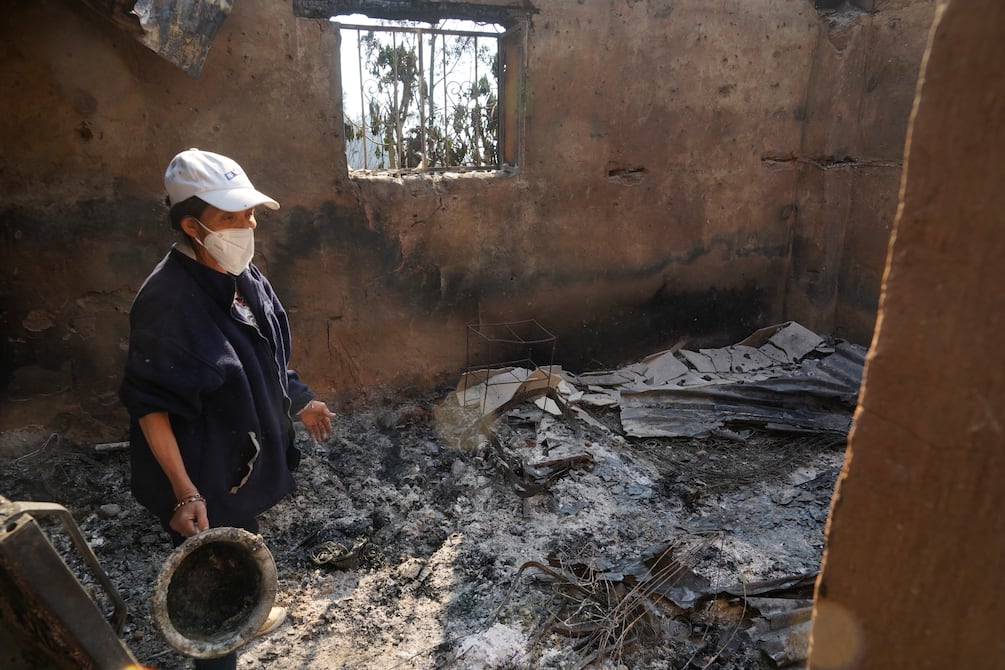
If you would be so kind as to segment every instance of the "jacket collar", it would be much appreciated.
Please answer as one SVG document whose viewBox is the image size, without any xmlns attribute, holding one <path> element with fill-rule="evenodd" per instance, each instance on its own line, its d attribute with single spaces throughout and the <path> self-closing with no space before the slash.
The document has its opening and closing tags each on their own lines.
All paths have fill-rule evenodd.
<svg viewBox="0 0 1005 670">
<path fill-rule="evenodd" d="M 203 264 L 196 260 L 193 252 L 185 244 L 177 244 L 172 247 L 171 256 L 196 283 L 200 285 L 211 299 L 227 310 L 233 302 L 236 290 L 236 277 L 227 273 L 218 271 Z"/>
</svg>

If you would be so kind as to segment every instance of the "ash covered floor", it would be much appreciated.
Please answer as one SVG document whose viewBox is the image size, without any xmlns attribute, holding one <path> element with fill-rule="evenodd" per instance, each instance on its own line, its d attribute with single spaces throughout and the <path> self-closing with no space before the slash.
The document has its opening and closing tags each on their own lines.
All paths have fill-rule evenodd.
<svg viewBox="0 0 1005 670">
<path fill-rule="evenodd" d="M 813 576 L 818 569 L 831 494 L 844 457 L 844 439 L 830 435 L 791 436 L 755 431 L 743 441 L 721 437 L 625 437 L 616 409 L 594 409 L 592 423 L 550 415 L 529 402 L 516 405 L 481 432 L 451 392 L 417 402 L 340 414 L 330 440 L 317 445 L 301 432 L 297 440 L 304 453 L 297 492 L 262 517 L 262 533 L 275 558 L 279 575 L 278 603 L 290 609 L 289 621 L 271 636 L 253 641 L 242 652 L 239 668 L 359 668 L 767 668 L 802 665 Z M 61 446 L 51 439 L 36 450 L 0 466 L 0 492 L 10 500 L 54 501 L 68 506 L 109 577 L 130 608 L 123 640 L 142 664 L 163 670 L 189 667 L 189 662 L 164 644 L 149 615 L 150 588 L 171 548 L 167 536 L 128 493 L 128 453 Z M 43 523 L 56 547 L 90 588 L 94 583 L 76 563 L 71 543 L 57 526 Z M 322 551 L 338 544 L 359 546 L 357 558 L 335 566 Z"/>
</svg>

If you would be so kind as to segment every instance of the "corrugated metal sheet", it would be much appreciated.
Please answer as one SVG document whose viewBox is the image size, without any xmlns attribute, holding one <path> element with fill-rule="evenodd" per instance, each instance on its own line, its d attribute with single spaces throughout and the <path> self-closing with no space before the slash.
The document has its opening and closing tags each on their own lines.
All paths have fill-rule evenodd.
<svg viewBox="0 0 1005 670">
<path fill-rule="evenodd" d="M 212 44 L 221 26 L 233 7 L 233 0 L 137 0 L 133 11 L 139 18 L 144 34 L 140 41 L 146 46 L 194 77 L 198 76 Z"/>
<path fill-rule="evenodd" d="M 101 14 L 132 35 L 148 48 L 194 77 L 198 77 L 205 60 L 220 28 L 233 7 L 233 0 L 134 0 L 82 0 L 87 6 Z"/>
<path fill-rule="evenodd" d="M 621 389 L 620 395 L 622 424 L 627 434 L 637 437 L 699 436 L 724 428 L 756 427 L 781 431 L 847 434 L 861 381 L 866 353 L 865 348 L 846 342 L 839 342 L 831 353 L 821 358 L 804 358 L 796 369 L 775 369 L 769 378 L 754 374 L 731 374 L 729 379 L 701 386 L 636 386 Z"/>
</svg>

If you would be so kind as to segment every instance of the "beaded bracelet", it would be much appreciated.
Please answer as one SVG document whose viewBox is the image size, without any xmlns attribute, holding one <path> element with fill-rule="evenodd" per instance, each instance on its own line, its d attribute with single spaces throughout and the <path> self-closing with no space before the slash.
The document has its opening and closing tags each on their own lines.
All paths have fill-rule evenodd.
<svg viewBox="0 0 1005 670">
<path fill-rule="evenodd" d="M 177 503 L 173 508 L 172 513 L 176 512 L 184 506 L 190 503 L 197 502 L 205 502 L 205 498 L 200 494 L 197 493 L 182 500 Z"/>
</svg>

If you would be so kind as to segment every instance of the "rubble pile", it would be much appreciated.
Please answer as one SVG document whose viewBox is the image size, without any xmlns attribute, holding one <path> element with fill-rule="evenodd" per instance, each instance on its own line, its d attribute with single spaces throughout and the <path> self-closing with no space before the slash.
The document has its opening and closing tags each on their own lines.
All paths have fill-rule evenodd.
<svg viewBox="0 0 1005 670">
<path fill-rule="evenodd" d="M 473 372 L 455 388 L 404 404 L 343 413 L 334 422 L 333 437 L 320 445 L 298 434 L 303 454 L 296 493 L 262 517 L 262 533 L 275 558 L 280 579 L 277 602 L 291 611 L 287 624 L 243 650 L 240 668 L 626 668 L 797 668 L 804 662 L 812 589 L 823 546 L 823 528 L 842 457 L 863 352 L 845 343 L 807 336 L 797 324 L 784 324 L 732 348 L 728 371 L 718 350 L 662 352 L 621 370 L 577 375 L 554 367 L 524 371 L 505 389 L 496 376 L 513 370 Z M 171 548 L 168 538 L 129 495 L 127 451 L 45 446 L 0 466 L 0 493 L 13 500 L 50 500 L 68 506 L 108 575 L 130 607 L 123 640 L 142 664 L 164 670 L 189 667 L 155 632 L 149 614 L 150 588 Z M 68 539 L 50 527 L 53 543 L 71 557 Z M 806 388 L 813 382 L 819 402 L 809 408 Z M 709 392 L 730 390 L 731 405 Z M 798 397 L 798 413 L 780 397 Z M 777 342 L 799 343 L 789 352 Z"/>
</svg>

